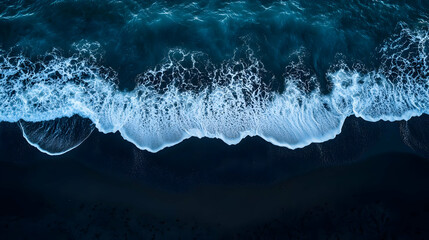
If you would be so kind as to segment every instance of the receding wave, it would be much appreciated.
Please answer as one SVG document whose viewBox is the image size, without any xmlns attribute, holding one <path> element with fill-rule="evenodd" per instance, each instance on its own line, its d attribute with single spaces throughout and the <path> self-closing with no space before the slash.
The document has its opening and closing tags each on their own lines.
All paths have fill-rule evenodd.
<svg viewBox="0 0 429 240">
<path fill-rule="evenodd" d="M 118 87 L 118 77 L 114 70 L 98 65 L 96 59 L 84 49 L 70 57 L 64 57 L 56 51 L 36 60 L 26 57 L 22 54 L 15 55 L 2 52 L 0 59 L 0 121 L 15 122 L 21 121 L 21 126 L 28 141 L 48 154 L 57 154 L 65 152 L 75 147 L 85 140 L 92 130 L 90 122 L 70 120 L 73 124 L 64 123 L 64 119 L 77 115 L 90 121 L 102 133 L 120 132 L 123 138 L 135 144 L 138 148 L 155 152 L 191 137 L 200 137 L 218 138 L 229 144 L 235 144 L 247 136 L 259 136 L 273 144 L 293 149 L 303 147 L 315 142 L 323 142 L 333 138 L 341 132 L 341 127 L 348 116 L 354 115 L 369 121 L 385 120 L 389 121 L 404 120 L 429 112 L 429 71 L 427 60 L 429 34 L 427 30 L 411 30 L 404 26 L 400 33 L 391 37 L 379 49 L 381 56 L 381 65 L 375 69 L 367 69 L 361 65 L 350 66 L 339 61 L 326 75 L 329 85 L 329 94 L 322 94 L 314 75 L 298 62 L 288 66 L 284 76 L 285 88 L 281 91 L 272 90 L 269 82 L 264 78 L 266 71 L 263 64 L 249 48 L 245 52 L 245 57 L 235 57 L 220 64 L 214 64 L 202 57 L 200 53 L 187 52 L 180 49 L 171 50 L 165 61 L 156 67 L 140 74 L 136 79 L 137 85 L 132 91 L 121 91 Z M 86 126 L 80 135 L 75 133 L 82 125 Z M 61 136 L 69 136 L 68 132 L 74 132 L 72 136 L 66 139 Z M 58 144 L 56 139 L 65 139 L 62 143 Z"/>
</svg>

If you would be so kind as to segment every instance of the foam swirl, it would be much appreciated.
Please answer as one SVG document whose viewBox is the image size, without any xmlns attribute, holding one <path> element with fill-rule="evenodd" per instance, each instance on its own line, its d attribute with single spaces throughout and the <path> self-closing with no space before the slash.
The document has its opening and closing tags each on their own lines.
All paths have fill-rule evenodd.
<svg viewBox="0 0 429 240">
<path fill-rule="evenodd" d="M 178 143 L 190 137 L 200 137 L 218 138 L 229 144 L 235 144 L 247 136 L 259 136 L 276 145 L 283 146 L 293 149 L 303 147 L 314 142 L 323 142 L 333 138 L 341 132 L 341 127 L 348 116 L 354 115 L 369 121 L 386 120 L 390 121 L 405 120 L 429 112 L 427 49 L 429 33 L 425 30 L 411 30 L 404 26 L 399 34 L 386 41 L 380 49 L 382 55 L 381 64 L 377 69 L 369 71 L 359 66 L 350 67 L 343 63 L 333 66 L 326 76 L 331 86 L 330 94 L 321 94 L 320 88 L 306 89 L 298 73 L 305 70 L 294 64 L 285 76 L 285 90 L 280 93 L 270 90 L 263 78 L 265 70 L 263 64 L 248 49 L 245 59 L 235 58 L 218 65 L 205 61 L 198 61 L 197 53 L 187 53 L 180 49 L 172 50 L 164 63 L 139 75 L 137 87 L 131 91 L 119 91 L 117 84 L 117 74 L 111 69 L 98 66 L 94 58 L 81 53 L 65 58 L 55 51 L 38 60 L 31 60 L 22 55 L 14 56 L 2 52 L 0 59 L 0 121 L 15 122 L 22 120 L 29 122 L 41 122 L 77 115 L 91 120 L 99 131 L 106 133 L 119 131 L 123 137 L 141 149 L 155 152 Z M 306 72 L 310 82 L 316 78 Z"/>
</svg>

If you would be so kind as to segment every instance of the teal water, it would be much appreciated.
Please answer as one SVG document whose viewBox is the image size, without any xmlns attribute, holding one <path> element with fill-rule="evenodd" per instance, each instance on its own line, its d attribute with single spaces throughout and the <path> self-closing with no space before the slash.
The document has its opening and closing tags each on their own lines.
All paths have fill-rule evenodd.
<svg viewBox="0 0 429 240">
<path fill-rule="evenodd" d="M 117 132 L 141 149 L 156 152 L 191 137 L 218 138 L 229 144 L 236 144 L 247 136 L 258 136 L 276 145 L 294 149 L 331 139 L 339 134 L 346 118 L 354 116 L 373 122 L 382 120 L 393 121 L 405 120 L 428 113 L 429 108 L 427 50 L 428 44 L 427 3 L 420 1 L 250 1 L 152 2 L 126 1 L 3 1 L 0 6 L 0 39 L 1 55 L 0 96 L 1 100 L 0 121 L 18 122 L 28 142 L 43 152 L 53 155 L 61 154 L 78 146 L 95 128 L 102 133 Z"/>
</svg>

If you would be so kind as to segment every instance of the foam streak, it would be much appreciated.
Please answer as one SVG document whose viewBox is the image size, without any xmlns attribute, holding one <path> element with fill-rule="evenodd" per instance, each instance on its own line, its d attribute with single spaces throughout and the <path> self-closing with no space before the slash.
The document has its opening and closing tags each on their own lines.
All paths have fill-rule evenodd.
<svg viewBox="0 0 429 240">
<path fill-rule="evenodd" d="M 200 137 L 218 138 L 229 144 L 235 144 L 247 136 L 259 136 L 274 144 L 294 149 L 306 146 L 314 142 L 323 142 L 333 138 L 341 132 L 341 127 L 348 116 L 354 115 L 369 121 L 385 120 L 390 121 L 404 120 L 427 113 L 429 108 L 429 78 L 427 60 L 428 33 L 424 31 L 414 31 L 404 28 L 400 34 L 387 41 L 381 50 L 383 56 L 381 67 L 367 72 L 341 64 L 326 75 L 333 87 L 329 95 L 322 95 L 318 89 L 307 91 L 299 85 L 300 80 L 293 74 L 285 76 L 286 88 L 282 94 L 268 91 L 262 80 L 263 65 L 250 52 L 246 61 L 232 60 L 211 69 L 195 60 L 194 55 L 176 49 L 170 56 L 182 56 L 168 59 L 165 63 L 140 75 L 138 79 L 141 83 L 131 92 L 118 91 L 115 71 L 96 65 L 93 58 L 83 58 L 80 54 L 67 58 L 54 53 L 39 61 L 31 61 L 23 56 L 10 56 L 3 53 L 0 59 L 0 121 L 15 122 L 19 121 L 40 122 L 78 115 L 91 120 L 99 131 L 106 133 L 119 131 L 123 137 L 141 149 L 155 152 L 178 143 L 190 137 Z M 203 76 L 211 82 L 205 86 L 194 82 Z M 191 59 L 192 65 L 185 67 L 185 59 Z"/>
</svg>

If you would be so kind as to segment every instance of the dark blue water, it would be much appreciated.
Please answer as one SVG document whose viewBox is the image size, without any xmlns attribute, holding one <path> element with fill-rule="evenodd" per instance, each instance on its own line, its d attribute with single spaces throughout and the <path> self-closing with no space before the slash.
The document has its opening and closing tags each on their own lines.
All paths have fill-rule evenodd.
<svg viewBox="0 0 429 240">
<path fill-rule="evenodd" d="M 391 121 L 404 120 L 427 113 L 429 104 L 427 88 L 428 77 L 427 54 L 427 4 L 421 1 L 407 2 L 360 1 L 314 2 L 303 1 L 169 2 L 102 1 L 7 1 L 2 3 L 1 27 L 1 94 L 2 102 L 1 121 L 14 122 L 22 120 L 39 124 L 20 124 L 27 140 L 42 151 L 51 154 L 61 154 L 80 144 L 91 131 L 86 120 L 66 119 L 75 115 L 89 119 L 99 131 L 106 133 L 119 131 L 123 137 L 141 149 L 155 152 L 191 137 L 219 138 L 229 144 L 236 144 L 246 136 L 259 136 L 274 144 L 294 149 L 331 139 L 340 133 L 345 119 L 353 115 L 369 121 L 387 120 Z M 60 121 L 71 121 L 73 127 L 67 128 Z M 75 133 L 69 140 L 69 132 Z"/>
<path fill-rule="evenodd" d="M 57 0 L 2 0 L 0 4 L 0 104 L 1 200 L 0 235 L 8 239 L 32 236 L 44 237 L 53 229 L 55 238 L 121 239 L 158 237 L 166 239 L 187 238 L 297 238 L 384 239 L 421 237 L 427 218 L 427 178 L 429 143 L 427 127 L 429 110 L 429 1 L 410 1 L 219 1 Z"/>
</svg>

